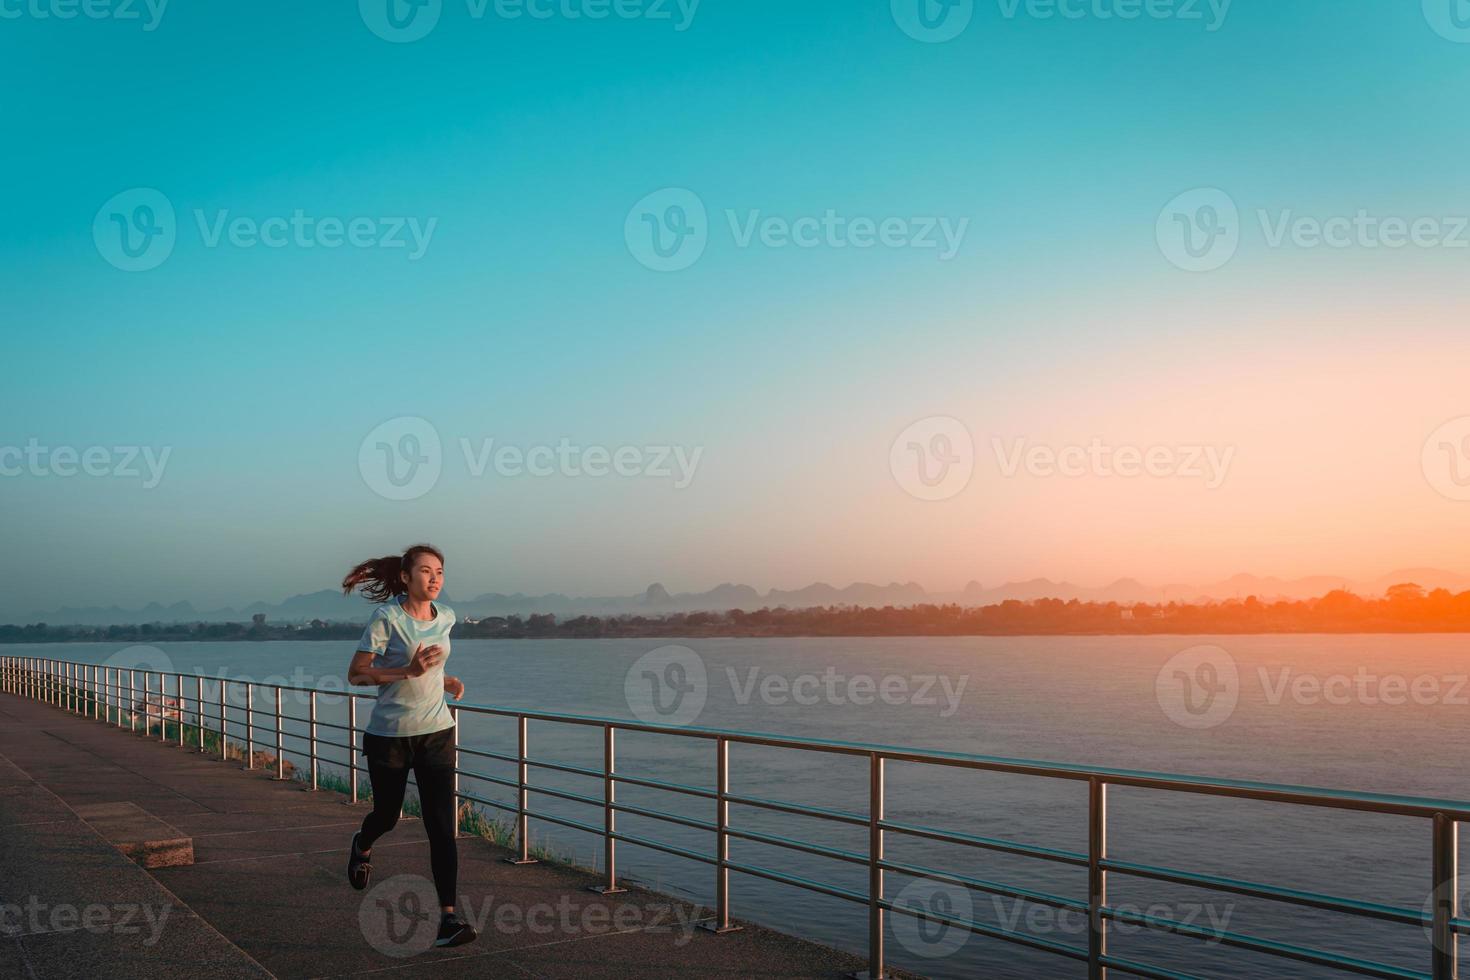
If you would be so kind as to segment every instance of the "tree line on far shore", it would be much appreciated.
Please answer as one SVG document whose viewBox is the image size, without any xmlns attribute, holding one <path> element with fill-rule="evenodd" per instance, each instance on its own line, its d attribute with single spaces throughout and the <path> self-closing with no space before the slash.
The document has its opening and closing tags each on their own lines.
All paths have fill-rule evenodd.
<svg viewBox="0 0 1470 980">
<path fill-rule="evenodd" d="M 1470 591 L 1426 590 L 1411 582 L 1392 586 L 1382 598 L 1366 598 L 1338 589 L 1316 599 L 1263 601 L 1254 596 L 1220 602 L 1139 604 L 1052 599 L 1014 600 L 978 607 L 944 604 L 871 607 L 845 605 L 657 614 L 581 615 L 560 620 L 551 613 L 461 619 L 453 630 L 454 638 L 565 638 L 993 635 L 1432 632 L 1470 632 Z M 104 626 L 30 624 L 0 626 L 0 643 L 322 640 L 357 640 L 364 624 L 316 621 L 273 625 L 258 613 L 250 623 L 150 623 Z"/>
</svg>

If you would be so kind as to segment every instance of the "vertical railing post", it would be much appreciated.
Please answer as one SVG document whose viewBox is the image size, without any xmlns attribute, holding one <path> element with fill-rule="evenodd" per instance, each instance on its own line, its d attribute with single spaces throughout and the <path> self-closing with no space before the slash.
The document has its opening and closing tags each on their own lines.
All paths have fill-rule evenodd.
<svg viewBox="0 0 1470 980">
<path fill-rule="evenodd" d="M 220 758 L 223 762 L 228 759 L 227 712 L 227 680 L 221 676 L 220 683 L 219 705 L 220 711 Z"/>
<path fill-rule="evenodd" d="M 274 708 L 276 741 L 275 745 L 276 755 L 276 780 L 284 780 L 284 759 L 281 704 L 281 690 L 280 686 L 274 686 Z"/>
<path fill-rule="evenodd" d="M 510 863 L 519 865 L 537 863 L 537 859 L 530 857 L 528 798 L 528 719 L 523 715 L 517 715 L 517 796 L 516 833 L 518 845 L 518 856 L 506 860 Z"/>
<path fill-rule="evenodd" d="M 454 766 L 452 790 L 452 795 L 454 810 L 454 838 L 461 837 L 460 820 L 460 743 L 459 712 L 456 706 L 451 705 L 449 709 L 454 722 L 453 729 L 453 752 Z"/>
<path fill-rule="evenodd" d="M 880 863 L 884 861 L 884 834 L 882 823 L 885 818 L 885 758 L 875 751 L 870 757 L 869 844 L 869 927 L 868 931 L 869 961 L 868 980 L 882 980 L 886 975 L 884 940 L 884 911 L 883 907 L 884 871 Z"/>
<path fill-rule="evenodd" d="M 196 720 L 197 728 L 196 745 L 197 751 L 202 755 L 205 751 L 205 717 L 203 712 L 204 700 L 203 675 L 196 675 Z"/>
<path fill-rule="evenodd" d="M 176 698 L 178 714 L 178 745 L 182 748 L 185 744 L 184 720 L 185 714 L 184 678 L 182 674 L 176 674 Z"/>
<path fill-rule="evenodd" d="M 616 797 L 615 786 L 615 727 L 608 723 L 604 728 L 604 819 L 606 884 L 590 888 L 603 895 L 621 893 L 626 890 L 617 885 L 616 859 L 616 815 L 614 807 Z"/>
<path fill-rule="evenodd" d="M 359 800 L 358 771 L 358 751 L 356 733 L 356 696 L 349 691 L 347 695 L 348 707 L 348 772 L 350 784 L 350 797 L 348 804 L 356 804 Z"/>
<path fill-rule="evenodd" d="M 101 668 L 95 664 L 89 667 L 91 692 L 91 717 L 98 720 L 101 716 Z"/>
<path fill-rule="evenodd" d="M 136 732 L 137 713 L 136 708 L 136 669 L 129 667 L 128 672 L 128 706 L 129 728 L 130 732 Z"/>
<path fill-rule="evenodd" d="M 317 722 L 317 693 L 314 689 L 309 694 L 309 746 L 310 790 L 314 791 L 318 789 Z"/>
<path fill-rule="evenodd" d="M 716 905 L 716 917 L 713 923 L 701 923 L 701 928 L 720 934 L 740 930 L 740 926 L 732 925 L 730 921 L 729 898 L 729 879 L 728 792 L 728 761 L 729 741 L 721 737 L 716 739 L 716 881 L 715 887 Z"/>
<path fill-rule="evenodd" d="M 158 693 L 156 701 L 157 713 L 160 724 L 160 741 L 167 743 L 166 727 L 166 711 L 164 702 L 166 694 L 166 674 L 158 672 Z"/>
<path fill-rule="evenodd" d="M 245 759 L 247 764 L 244 769 L 253 770 L 254 755 L 253 740 L 254 731 L 253 710 L 253 683 L 245 681 L 245 701 L 246 723 L 245 731 L 246 739 Z"/>
<path fill-rule="evenodd" d="M 1458 976 L 1458 940 L 1451 921 L 1458 915 L 1458 878 L 1457 867 L 1458 837 L 1456 820 L 1444 813 L 1436 813 L 1432 819 L 1432 868 L 1433 874 L 1432 943 L 1432 980 L 1455 980 Z"/>
<path fill-rule="evenodd" d="M 1106 809 L 1107 783 L 1095 775 L 1088 780 L 1088 879 L 1089 913 L 1088 980 L 1103 980 L 1109 974 L 1102 961 L 1107 952 L 1107 928 L 1103 913 L 1106 902 L 1106 870 L 1101 866 L 1106 857 Z"/>
</svg>

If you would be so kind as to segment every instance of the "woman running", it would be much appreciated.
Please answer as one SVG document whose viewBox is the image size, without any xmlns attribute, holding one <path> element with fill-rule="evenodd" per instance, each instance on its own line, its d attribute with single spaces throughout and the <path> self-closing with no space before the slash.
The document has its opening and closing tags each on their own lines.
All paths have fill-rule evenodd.
<svg viewBox="0 0 1470 980">
<path fill-rule="evenodd" d="M 436 946 L 455 946 L 475 940 L 477 933 L 455 910 L 457 879 L 454 719 L 445 701 L 445 693 L 457 700 L 463 696 L 464 684 L 442 670 L 450 651 L 449 633 L 456 616 L 448 606 L 435 602 L 443 583 L 443 555 L 437 548 L 420 543 L 399 556 L 388 556 L 360 563 L 342 580 L 344 595 L 361 585 L 363 595 L 378 603 L 348 668 L 348 683 L 378 687 L 379 694 L 363 736 L 362 750 L 368 764 L 374 806 L 351 841 L 347 877 L 355 889 L 365 889 L 371 872 L 370 855 L 373 844 L 397 825 L 410 769 L 414 772 L 430 849 L 431 870 L 442 911 Z"/>
</svg>

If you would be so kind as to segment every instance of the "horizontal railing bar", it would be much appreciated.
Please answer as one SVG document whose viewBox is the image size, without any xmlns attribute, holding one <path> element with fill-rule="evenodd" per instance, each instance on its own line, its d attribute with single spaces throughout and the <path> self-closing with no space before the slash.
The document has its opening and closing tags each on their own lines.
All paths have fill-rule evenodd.
<svg viewBox="0 0 1470 980">
<path fill-rule="evenodd" d="M 1459 822 L 1470 822 L 1470 802 L 1464 801 L 1348 791 L 1303 786 L 1056 763 L 848 741 L 798 738 L 765 733 L 649 724 L 628 719 L 527 710 L 454 701 L 456 709 L 472 713 L 706 739 L 722 739 L 735 743 L 864 756 L 876 755 L 891 761 L 950 766 L 1013 774 L 1072 780 L 1099 780 L 1114 785 L 1311 806 L 1424 817 L 1442 814 Z M 146 674 L 196 678 L 233 684 L 253 684 L 259 687 L 345 697 L 377 697 L 364 692 L 275 684 L 190 673 L 141 671 Z M 79 662 L 47 660 L 51 663 L 83 665 Z"/>
<path fill-rule="evenodd" d="M 601 807 L 605 806 L 605 802 L 602 798 L 592 797 L 542 785 L 528 783 L 525 787 L 527 791 L 539 793 L 574 802 Z M 510 785 L 520 788 L 518 783 L 512 783 Z M 598 830 L 599 835 L 604 831 Z"/>
<path fill-rule="evenodd" d="M 621 832 L 614 832 L 613 839 L 619 841 L 646 847 L 676 856 L 684 857 L 693 860 L 712 865 L 717 863 L 715 858 L 688 849 L 642 837 Z"/>
<path fill-rule="evenodd" d="M 616 811 L 677 824 L 700 830 L 714 832 L 719 828 L 712 822 L 659 810 L 652 809 L 616 801 L 610 805 Z"/>
<path fill-rule="evenodd" d="M 877 865 L 882 869 L 906 874 L 916 877 L 936 880 L 983 892 L 1035 903 L 1065 910 L 1086 913 L 1089 907 L 1087 902 L 1023 888 L 921 866 L 886 860 L 880 860 Z"/>
<path fill-rule="evenodd" d="M 575 820 L 528 809 L 526 813 L 530 819 L 543 820 L 599 836 L 603 836 L 605 832 L 604 828 Z"/>
<path fill-rule="evenodd" d="M 727 794 L 726 799 L 732 803 L 823 819 L 858 825 L 867 827 L 869 822 L 867 817 L 849 812 L 767 799 Z"/>
<path fill-rule="evenodd" d="M 1159 931 L 1328 967 L 1364 976 L 1378 977 L 1387 980 L 1431 980 L 1427 974 L 1376 962 L 1269 939 L 1191 925 L 1168 918 L 1129 911 L 1103 905 L 1102 913 L 1105 918 L 1142 926 Z"/>
<path fill-rule="evenodd" d="M 975 922 L 971 920 L 952 917 L 887 900 L 882 900 L 878 903 L 881 908 L 921 919 L 959 928 L 991 938 L 999 939 L 1077 960 L 1087 960 L 1087 954 L 1085 950 L 1057 942 L 999 927 Z"/>
<path fill-rule="evenodd" d="M 492 800 L 467 791 L 461 790 L 459 796 L 482 804 L 487 805 L 503 810 L 514 813 L 518 812 L 517 807 L 512 804 L 507 804 L 501 801 Z"/>
<path fill-rule="evenodd" d="M 1100 959 L 1100 965 L 1148 980 L 1203 980 L 1196 975 L 1143 965 L 1126 959 L 1105 954 Z"/>
<path fill-rule="evenodd" d="M 525 763 L 530 766 L 577 775 L 594 777 L 600 780 L 605 779 L 605 773 L 601 770 L 561 763 L 557 763 L 527 758 Z M 512 758 L 510 761 L 519 763 L 519 759 Z"/>
<path fill-rule="evenodd" d="M 707 799 L 714 799 L 718 795 L 714 791 L 700 787 L 644 777 L 635 777 L 614 773 L 613 778 L 615 782 L 674 792 Z M 727 799 L 734 799 L 727 796 Z"/>
<path fill-rule="evenodd" d="M 461 775 L 489 782 L 498 785 L 505 786 L 511 788 L 518 788 L 519 784 L 516 781 L 463 768 L 455 770 Z"/>
<path fill-rule="evenodd" d="M 1101 866 L 1106 870 L 1128 875 L 1263 898 L 1301 906 L 1319 908 L 1330 911 L 1360 915 L 1404 924 L 1421 925 L 1430 923 L 1432 918 L 1429 913 L 1399 907 L 1205 874 L 1108 859 L 1103 859 Z"/>
<path fill-rule="evenodd" d="M 1087 858 L 1085 854 L 954 832 L 884 820 L 879 822 L 879 829 L 948 842 L 1079 866 L 1087 866 Z"/>
<path fill-rule="evenodd" d="M 867 895 L 836 886 L 829 885 L 793 875 L 758 866 L 744 864 L 728 860 L 725 865 L 729 869 L 831 896 L 866 905 L 869 900 Z"/>
<path fill-rule="evenodd" d="M 763 833 L 726 827 L 726 832 L 728 836 L 785 848 L 866 866 L 869 862 L 867 855 Z M 716 829 L 710 825 L 709 830 Z"/>
</svg>

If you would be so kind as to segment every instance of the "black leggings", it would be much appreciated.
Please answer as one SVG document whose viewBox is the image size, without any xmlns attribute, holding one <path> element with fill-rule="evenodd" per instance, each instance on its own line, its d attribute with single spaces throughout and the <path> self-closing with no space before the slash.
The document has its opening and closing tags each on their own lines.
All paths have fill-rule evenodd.
<svg viewBox="0 0 1470 980">
<path fill-rule="evenodd" d="M 363 819 L 358 846 L 365 850 L 397 824 L 403 803 L 409 771 L 413 771 L 418 788 L 422 816 L 430 847 L 431 870 L 441 906 L 456 906 L 457 875 L 456 814 L 454 791 L 454 728 L 428 734 L 394 737 L 363 733 L 363 752 L 367 760 L 373 796 L 373 810 Z"/>
</svg>

